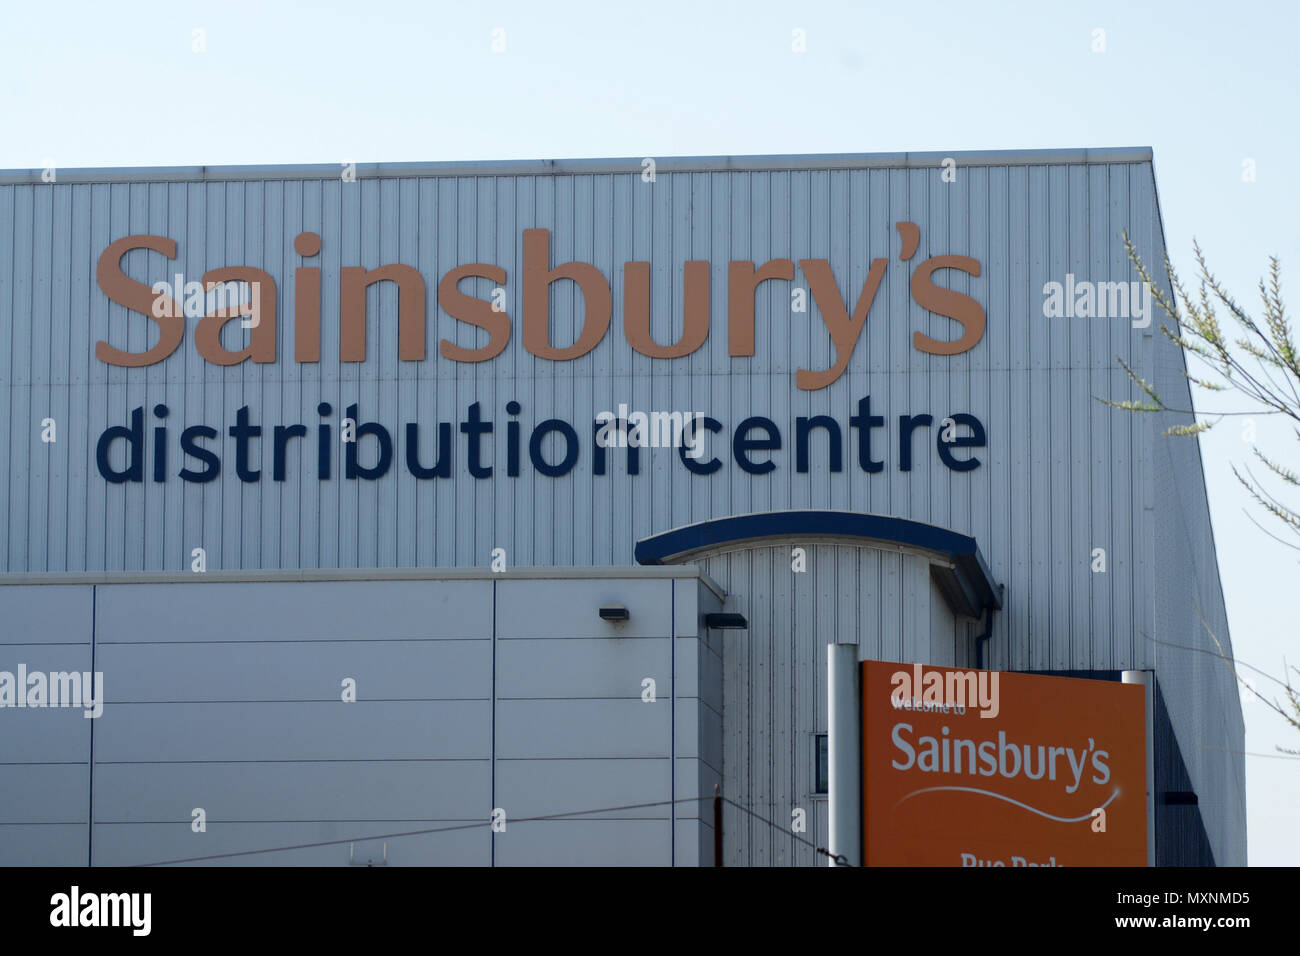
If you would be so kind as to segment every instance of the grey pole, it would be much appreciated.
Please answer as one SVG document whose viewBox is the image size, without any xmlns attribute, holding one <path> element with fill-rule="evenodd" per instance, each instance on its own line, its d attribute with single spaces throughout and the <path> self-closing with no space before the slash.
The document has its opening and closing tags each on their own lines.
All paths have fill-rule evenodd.
<svg viewBox="0 0 1300 956">
<path fill-rule="evenodd" d="M 1142 670 L 1127 670 L 1122 672 L 1122 682 L 1128 684 L 1140 684 L 1144 686 L 1146 727 L 1145 738 L 1147 837 L 1147 866 L 1155 867 L 1155 779 L 1154 756 L 1154 697 L 1151 672 Z"/>
<path fill-rule="evenodd" d="M 859 678 L 858 644 L 829 644 L 828 649 L 828 674 L 829 850 L 833 856 L 843 856 L 853 865 L 860 865 L 861 829 L 860 785 L 861 773 Z M 837 865 L 833 857 L 829 865 Z"/>
</svg>

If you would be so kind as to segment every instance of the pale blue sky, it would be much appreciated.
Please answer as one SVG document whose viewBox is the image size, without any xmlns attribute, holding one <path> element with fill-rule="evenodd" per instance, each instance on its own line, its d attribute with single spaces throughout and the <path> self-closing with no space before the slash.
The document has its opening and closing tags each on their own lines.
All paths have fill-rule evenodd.
<svg viewBox="0 0 1300 956">
<path fill-rule="evenodd" d="M 1169 249 L 1186 274 L 1193 236 L 1198 236 L 1220 276 L 1248 302 L 1270 253 L 1280 256 L 1293 290 L 1300 287 L 1300 183 L 1297 179 L 1300 5 L 1293 3 L 1216 4 L 1187 0 L 1136 6 L 1131 1 L 1082 3 L 706 3 L 441 3 L 96 2 L 8 5 L 0 19 L 0 168 L 189 165 L 937 150 L 1152 145 Z M 1248 502 L 1228 467 L 1249 460 L 1239 423 L 1230 420 L 1201 441 L 1236 654 L 1244 661 L 1279 674 L 1284 653 L 1300 664 L 1294 611 L 1299 555 L 1270 541 L 1241 515 Z M 1300 860 L 1300 760 L 1247 757 L 1250 862 L 1293 865 Z M 1300 736 L 1256 701 L 1244 703 L 1248 753 L 1273 755 L 1275 743 L 1300 748 Z M 1300 467 L 1294 434 L 1260 419 L 1258 441 Z M 807 53 L 790 52 L 794 28 L 806 30 Z M 1242 159 L 1255 159 L 1258 180 L 1242 183 Z M 491 52 L 493 28 L 505 29 L 506 53 Z M 1105 29 L 1106 52 L 1091 53 L 1092 30 Z M 206 31 L 206 53 L 192 52 L 193 30 Z"/>
</svg>

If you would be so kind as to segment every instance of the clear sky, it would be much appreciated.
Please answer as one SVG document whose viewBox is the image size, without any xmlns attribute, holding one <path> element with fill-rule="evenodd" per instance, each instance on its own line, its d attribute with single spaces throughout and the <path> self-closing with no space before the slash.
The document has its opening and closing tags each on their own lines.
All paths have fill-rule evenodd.
<svg viewBox="0 0 1300 956">
<path fill-rule="evenodd" d="M 0 168 L 250 164 L 1129 146 L 1152 146 L 1169 250 L 1186 275 L 1194 235 L 1240 300 L 1249 302 L 1270 253 L 1280 256 L 1295 301 L 1300 301 L 1300 175 L 1300 67 L 1293 43 L 1300 30 L 1300 5 L 1294 2 L 1208 3 L 1200 0 L 1136 3 L 806 2 L 503 3 L 361 2 L 94 2 L 8 4 L 0 15 Z M 1250 460 L 1239 419 L 1230 419 L 1201 439 L 1221 571 L 1238 658 L 1278 675 L 1285 655 L 1300 666 L 1296 596 L 1300 554 L 1271 541 L 1242 515 L 1251 506 L 1229 469 Z M 1251 864 L 1300 863 L 1300 760 L 1274 757 L 1277 743 L 1300 749 L 1300 736 L 1260 703 L 1246 699 L 1247 760 Z M 1300 445 L 1291 431 L 1260 417 L 1256 422 L 1258 443 L 1300 470 Z M 793 30 L 805 30 L 806 53 L 792 52 Z M 1105 52 L 1092 52 L 1096 28 L 1105 30 Z M 1254 160 L 1255 182 L 1242 181 L 1246 159 Z"/>
</svg>

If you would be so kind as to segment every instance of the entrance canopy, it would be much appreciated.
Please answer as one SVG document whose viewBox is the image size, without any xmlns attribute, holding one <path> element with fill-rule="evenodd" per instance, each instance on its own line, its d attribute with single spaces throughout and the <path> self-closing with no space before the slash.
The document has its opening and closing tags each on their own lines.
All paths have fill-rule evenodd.
<svg viewBox="0 0 1300 956">
<path fill-rule="evenodd" d="M 954 613 L 979 618 L 987 608 L 1000 608 L 1002 598 L 973 537 L 921 522 L 889 516 L 842 511 L 788 510 L 732 516 L 694 523 L 642 539 L 636 543 L 635 557 L 639 564 L 653 565 L 682 563 L 696 557 L 751 546 L 767 546 L 787 540 L 794 546 L 812 543 L 841 543 L 866 547 L 879 546 L 923 552 L 932 558 L 931 575 Z"/>
</svg>

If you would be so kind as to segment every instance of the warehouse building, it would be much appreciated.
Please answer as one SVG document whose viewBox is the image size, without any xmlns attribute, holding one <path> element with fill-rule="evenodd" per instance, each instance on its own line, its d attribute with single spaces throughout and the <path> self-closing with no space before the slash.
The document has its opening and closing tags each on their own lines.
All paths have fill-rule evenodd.
<svg viewBox="0 0 1300 956">
<path fill-rule="evenodd" d="M 862 863 L 863 835 L 836 843 L 827 792 L 860 817 L 873 780 L 832 783 L 831 657 L 1144 685 L 1146 782 L 1140 837 L 1157 865 L 1245 864 L 1244 729 L 1235 681 L 1206 630 L 1231 649 L 1197 441 L 1163 436 L 1177 416 L 1132 415 L 1101 403 L 1134 394 L 1120 361 L 1190 408 L 1184 363 L 1124 251 L 1124 234 L 1153 268 L 1166 252 L 1149 148 L 817 156 L 0 172 L 0 390 L 0 778 L 0 860 L 7 864 L 523 865 L 546 864 L 713 865 L 715 788 L 723 798 L 721 860 L 727 865 L 824 865 L 823 847 Z"/>
</svg>

